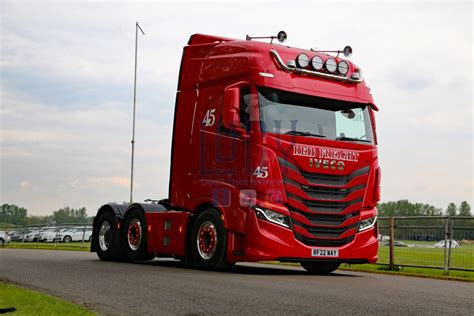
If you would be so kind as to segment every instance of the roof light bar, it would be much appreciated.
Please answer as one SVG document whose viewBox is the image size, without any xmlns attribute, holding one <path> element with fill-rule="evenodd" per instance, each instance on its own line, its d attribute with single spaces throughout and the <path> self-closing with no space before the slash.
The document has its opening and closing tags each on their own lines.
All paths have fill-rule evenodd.
<svg viewBox="0 0 474 316">
<path fill-rule="evenodd" d="M 334 74 L 330 74 L 306 69 L 296 68 L 290 66 L 285 64 L 282 59 L 278 53 L 275 49 L 271 49 L 270 52 L 275 58 L 280 68 L 286 71 L 291 72 L 296 72 L 317 77 L 323 78 L 345 82 L 357 84 L 362 82 L 364 80 L 359 76 L 355 76 L 347 77 Z"/>
</svg>

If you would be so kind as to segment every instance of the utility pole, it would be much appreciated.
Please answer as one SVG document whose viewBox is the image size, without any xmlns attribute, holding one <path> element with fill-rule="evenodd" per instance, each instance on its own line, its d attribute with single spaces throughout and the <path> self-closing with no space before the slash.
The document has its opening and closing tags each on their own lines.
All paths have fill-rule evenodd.
<svg viewBox="0 0 474 316">
<path fill-rule="evenodd" d="M 137 70 L 137 53 L 138 35 L 138 31 L 139 29 L 144 36 L 145 34 L 139 25 L 137 21 L 136 23 L 136 27 L 135 50 L 135 61 L 134 80 L 134 84 L 133 107 L 133 117 L 132 134 L 132 138 L 131 142 L 132 146 L 131 161 L 131 170 L 130 193 L 130 203 L 133 203 L 133 185 L 134 165 L 134 155 L 135 133 L 135 123 L 136 101 L 136 92 Z"/>
</svg>

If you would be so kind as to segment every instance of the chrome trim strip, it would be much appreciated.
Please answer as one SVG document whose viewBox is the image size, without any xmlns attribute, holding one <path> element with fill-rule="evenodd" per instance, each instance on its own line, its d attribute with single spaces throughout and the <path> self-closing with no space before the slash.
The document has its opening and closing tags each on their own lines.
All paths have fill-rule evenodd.
<svg viewBox="0 0 474 316">
<path fill-rule="evenodd" d="M 283 70 L 290 72 L 300 73 L 322 78 L 335 80 L 344 82 L 353 83 L 357 84 L 362 82 L 363 80 L 362 78 L 358 79 L 353 79 L 349 77 L 345 77 L 329 74 L 313 71 L 305 69 L 288 67 L 283 61 L 277 51 L 273 49 L 272 48 L 269 52 L 273 54 L 279 65 Z"/>
</svg>

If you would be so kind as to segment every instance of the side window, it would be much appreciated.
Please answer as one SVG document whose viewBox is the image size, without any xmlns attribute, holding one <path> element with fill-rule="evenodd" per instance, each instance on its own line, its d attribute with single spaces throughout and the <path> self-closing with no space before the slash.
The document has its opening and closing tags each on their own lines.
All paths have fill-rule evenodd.
<svg viewBox="0 0 474 316">
<path fill-rule="evenodd" d="M 241 127 L 247 130 L 249 129 L 250 117 L 250 101 L 251 97 L 249 88 L 244 88 L 240 90 L 240 121 Z"/>
</svg>

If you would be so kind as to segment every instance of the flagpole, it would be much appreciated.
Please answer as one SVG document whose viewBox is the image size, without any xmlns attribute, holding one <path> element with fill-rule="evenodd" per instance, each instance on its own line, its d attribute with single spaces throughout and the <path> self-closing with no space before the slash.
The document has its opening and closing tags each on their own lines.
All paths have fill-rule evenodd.
<svg viewBox="0 0 474 316">
<path fill-rule="evenodd" d="M 134 83 L 133 106 L 133 113 L 132 134 L 132 138 L 131 143 L 132 147 L 131 158 L 131 169 L 130 192 L 130 203 L 133 203 L 133 186 L 134 166 L 134 160 L 135 138 L 135 130 L 136 96 L 136 91 L 137 69 L 137 53 L 138 35 L 138 31 L 139 29 L 144 36 L 145 34 L 139 25 L 137 21 L 136 23 L 136 27 L 135 50 L 135 60 L 134 79 Z"/>
</svg>

